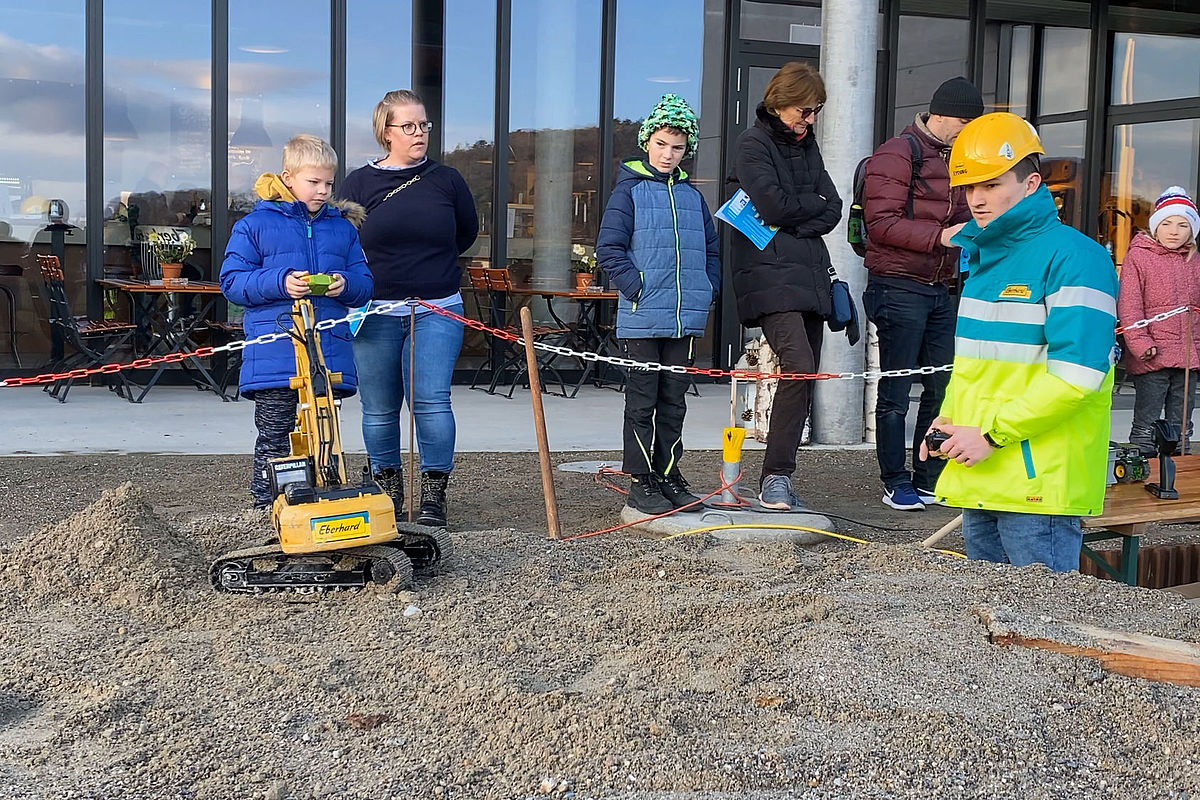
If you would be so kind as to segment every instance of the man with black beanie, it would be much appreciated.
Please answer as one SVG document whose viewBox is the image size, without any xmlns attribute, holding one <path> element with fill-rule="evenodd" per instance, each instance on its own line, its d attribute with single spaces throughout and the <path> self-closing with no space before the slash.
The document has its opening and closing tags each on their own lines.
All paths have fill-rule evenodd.
<svg viewBox="0 0 1200 800">
<path fill-rule="evenodd" d="M 863 202 L 867 236 L 865 263 L 870 275 L 863 297 L 865 314 L 877 328 L 881 370 L 891 370 L 950 364 L 953 358 L 960 251 L 949 240 L 971 218 L 961 189 L 951 189 L 947 161 L 955 138 L 967 123 L 984 113 L 981 91 L 963 76 L 942 82 L 933 95 L 927 113 L 921 113 L 897 136 L 881 144 L 866 164 Z M 880 379 L 875 413 L 877 453 L 884 490 L 883 503 L 895 509 L 917 511 L 935 501 L 933 490 L 944 461 L 918 459 L 920 439 L 935 417 L 943 399 L 949 373 L 921 375 L 922 387 L 913 442 L 905 442 L 905 423 L 912 377 Z M 906 467 L 906 450 L 911 443 L 913 471 Z"/>
</svg>

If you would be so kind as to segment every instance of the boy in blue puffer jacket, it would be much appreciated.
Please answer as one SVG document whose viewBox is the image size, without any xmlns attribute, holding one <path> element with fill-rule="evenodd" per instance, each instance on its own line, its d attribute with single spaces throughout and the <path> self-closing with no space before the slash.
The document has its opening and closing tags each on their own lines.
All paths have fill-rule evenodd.
<svg viewBox="0 0 1200 800">
<path fill-rule="evenodd" d="M 596 258 L 620 293 L 616 331 L 625 355 L 636 361 L 689 366 L 694 362 L 695 338 L 704 335 L 710 305 L 718 296 L 721 277 L 718 236 L 704 197 L 689 184 L 679 162 L 695 153 L 699 128 L 694 112 L 681 97 L 666 93 L 646 118 L 639 131 L 638 143 L 648 156 L 625 161 L 602 218 L 596 246 Z M 625 390 L 623 471 L 632 476 L 627 504 L 637 511 L 655 515 L 698 503 L 679 470 L 689 377 L 677 373 L 630 369 Z"/>
<path fill-rule="evenodd" d="M 234 224 L 220 274 L 221 289 L 227 300 L 245 307 L 243 326 L 247 340 L 291 324 L 288 315 L 295 299 L 312 295 L 306 277 L 322 272 L 334 276 L 323 296 L 312 296 L 317 320 L 343 317 L 349 309 L 365 304 L 372 297 L 373 281 L 356 231 L 364 216 L 362 207 L 352 203 L 329 204 L 338 157 L 330 145 L 318 137 L 304 134 L 292 138 L 283 149 L 281 174 L 264 173 L 255 183 L 255 191 L 261 199 L 250 214 Z M 295 426 L 297 392 L 289 386 L 296 369 L 294 346 L 289 338 L 245 348 L 240 375 L 239 393 L 254 400 L 257 435 L 250 488 L 256 508 L 266 508 L 273 500 L 266 470 L 268 460 L 289 454 L 289 434 Z M 336 390 L 342 397 L 355 393 L 357 381 L 347 322 L 322 332 L 321 343 L 328 369 L 343 373 L 343 382 Z"/>
</svg>

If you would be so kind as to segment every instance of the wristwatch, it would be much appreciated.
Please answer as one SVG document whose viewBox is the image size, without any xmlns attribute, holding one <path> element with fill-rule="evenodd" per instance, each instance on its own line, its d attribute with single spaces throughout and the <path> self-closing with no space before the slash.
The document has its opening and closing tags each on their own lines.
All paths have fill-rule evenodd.
<svg viewBox="0 0 1200 800">
<path fill-rule="evenodd" d="M 996 441 L 992 436 L 990 432 L 984 432 L 983 437 L 989 446 L 998 449 L 1004 446 L 1002 443 Z"/>
</svg>

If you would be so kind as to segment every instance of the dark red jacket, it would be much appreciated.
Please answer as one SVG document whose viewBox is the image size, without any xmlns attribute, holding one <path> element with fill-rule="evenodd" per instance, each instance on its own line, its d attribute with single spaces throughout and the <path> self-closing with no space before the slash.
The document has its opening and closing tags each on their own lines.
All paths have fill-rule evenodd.
<svg viewBox="0 0 1200 800">
<path fill-rule="evenodd" d="M 913 219 L 907 217 L 909 186 L 912 176 L 912 152 L 909 142 L 900 135 L 881 144 L 866 165 L 864 192 L 864 214 L 868 232 L 867 253 L 863 262 L 872 275 L 912 279 L 921 283 L 954 285 L 958 275 L 959 248 L 945 248 L 938 242 L 942 229 L 971 219 L 963 190 L 951 188 L 947 163 L 950 147 L 933 137 L 923 123 L 915 121 L 903 130 L 915 136 L 922 151 L 922 165 L 913 192 Z"/>
</svg>

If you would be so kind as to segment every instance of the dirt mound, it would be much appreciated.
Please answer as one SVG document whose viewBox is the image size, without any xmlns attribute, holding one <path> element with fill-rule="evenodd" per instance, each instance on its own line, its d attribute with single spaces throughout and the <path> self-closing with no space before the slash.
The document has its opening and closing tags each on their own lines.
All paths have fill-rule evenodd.
<svg viewBox="0 0 1200 800">
<path fill-rule="evenodd" d="M 154 513 L 143 489 L 128 482 L 104 493 L 94 503 L 19 543 L 9 554 L 0 555 L 0 569 L 10 587 L 30 601 L 98 599 L 111 605 L 124 606 L 178 599 L 181 594 L 192 593 L 203 584 L 206 562 L 196 542 L 179 534 L 172 525 Z"/>
</svg>

